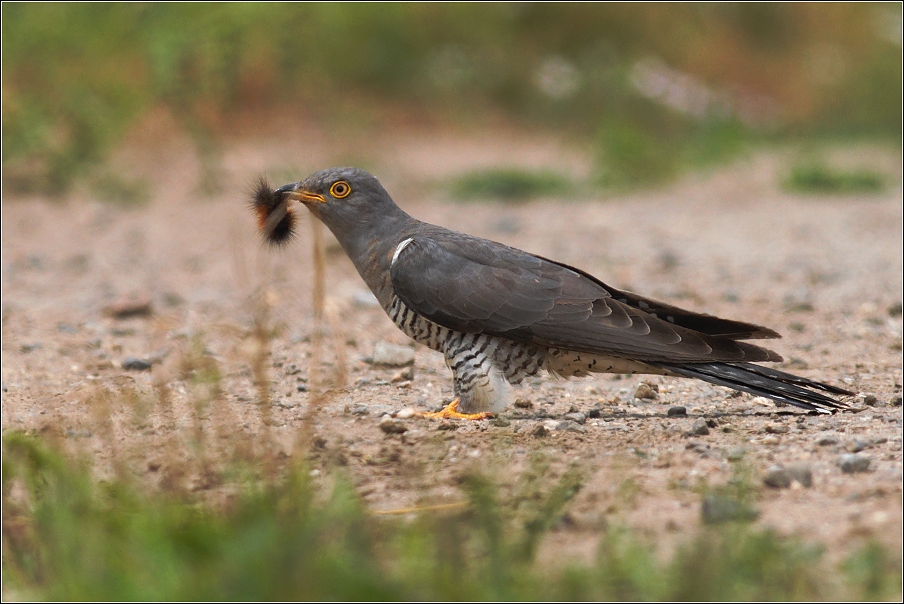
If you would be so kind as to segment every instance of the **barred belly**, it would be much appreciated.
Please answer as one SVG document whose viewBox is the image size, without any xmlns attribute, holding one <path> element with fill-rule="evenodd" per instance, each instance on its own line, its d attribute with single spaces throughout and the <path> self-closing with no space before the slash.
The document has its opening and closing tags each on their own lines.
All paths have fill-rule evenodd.
<svg viewBox="0 0 904 604">
<path fill-rule="evenodd" d="M 460 408 L 463 412 L 500 411 L 508 402 L 508 384 L 520 384 L 526 377 L 535 375 L 542 370 L 561 377 L 582 377 L 592 373 L 666 373 L 661 369 L 636 361 L 529 345 L 488 334 L 458 332 L 439 325 L 410 310 L 397 296 L 393 296 L 387 313 L 399 329 L 416 341 L 444 354 L 446 362 L 453 373 L 455 394 L 460 400 Z"/>
<path fill-rule="evenodd" d="M 392 295 L 390 307 L 386 311 L 397 327 L 404 333 L 418 342 L 434 350 L 441 352 L 445 352 L 445 343 L 452 331 L 425 318 L 410 310 L 397 296 Z"/>
<path fill-rule="evenodd" d="M 482 411 L 500 411 L 508 402 L 508 384 L 519 384 L 526 377 L 537 374 L 543 368 L 546 354 L 543 349 L 515 342 L 489 334 L 457 332 L 439 325 L 413 312 L 398 297 L 393 296 L 387 312 L 397 327 L 416 341 L 444 354 L 446 362 L 453 373 L 455 395 L 460 401 L 460 409 L 467 413 Z"/>
</svg>

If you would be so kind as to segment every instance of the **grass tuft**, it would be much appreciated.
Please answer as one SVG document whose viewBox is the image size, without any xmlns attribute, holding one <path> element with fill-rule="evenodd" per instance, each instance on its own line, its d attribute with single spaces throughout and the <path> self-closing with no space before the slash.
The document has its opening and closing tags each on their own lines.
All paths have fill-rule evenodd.
<svg viewBox="0 0 904 604">
<path fill-rule="evenodd" d="M 832 168 L 824 164 L 813 163 L 797 165 L 793 168 L 783 183 L 784 188 L 790 191 L 802 193 L 837 194 L 868 194 L 881 192 L 886 187 L 886 180 L 881 174 L 867 170 L 846 171 Z"/>
<path fill-rule="evenodd" d="M 465 201 L 479 201 L 494 200 L 508 202 L 521 202 L 540 197 L 565 197 L 574 190 L 571 180 L 553 171 L 544 170 L 534 171 L 517 168 L 503 168 L 471 172 L 456 179 L 449 184 L 448 189 L 454 198 Z"/>
<path fill-rule="evenodd" d="M 463 478 L 468 505 L 463 511 L 424 513 L 411 520 L 370 515 L 344 476 L 314 483 L 304 463 L 295 464 L 279 477 L 242 483 L 229 501 L 217 505 L 205 503 L 189 492 L 146 491 L 125 476 L 98 483 L 85 463 L 75 463 L 46 440 L 11 431 L 3 436 L 3 589 L 6 596 L 59 600 L 644 600 L 896 599 L 900 597 L 900 563 L 875 544 L 869 544 L 836 569 L 826 568 L 819 549 L 743 523 L 709 528 L 681 545 L 668 560 L 659 561 L 651 546 L 626 528 L 612 527 L 603 536 L 595 562 L 586 565 L 566 564 L 556 569 L 537 564 L 537 550 L 544 537 L 557 529 L 558 519 L 582 482 L 574 470 L 543 491 L 522 483 L 511 498 L 503 497 L 493 481 L 477 474 Z M 531 493 L 531 504 L 523 507 L 525 493 Z"/>
</svg>

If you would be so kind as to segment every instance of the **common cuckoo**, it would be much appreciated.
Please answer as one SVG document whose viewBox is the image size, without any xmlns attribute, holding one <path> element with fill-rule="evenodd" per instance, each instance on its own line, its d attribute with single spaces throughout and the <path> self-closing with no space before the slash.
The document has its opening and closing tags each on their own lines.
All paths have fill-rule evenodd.
<svg viewBox="0 0 904 604">
<path fill-rule="evenodd" d="M 374 176 L 357 168 L 334 168 L 317 172 L 304 180 L 272 190 L 262 181 L 253 201 L 263 231 L 271 242 L 281 243 L 290 237 L 294 222 L 293 201 L 300 201 L 331 230 L 394 324 L 416 341 L 442 353 L 453 374 L 455 399 L 435 417 L 483 418 L 506 407 L 511 385 L 544 371 L 563 377 L 585 376 L 591 373 L 649 374 L 694 378 L 809 410 L 824 412 L 845 408 L 845 403 L 830 395 L 853 395 L 847 390 L 755 364 L 783 360 L 779 354 L 743 340 L 781 337 L 775 331 L 756 325 L 693 312 L 611 287 L 585 271 L 505 245 L 419 221 L 400 209 Z"/>
</svg>

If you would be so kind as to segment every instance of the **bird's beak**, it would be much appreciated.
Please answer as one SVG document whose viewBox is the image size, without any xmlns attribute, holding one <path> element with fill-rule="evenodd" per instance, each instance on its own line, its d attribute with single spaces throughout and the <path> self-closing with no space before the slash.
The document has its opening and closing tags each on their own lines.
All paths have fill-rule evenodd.
<svg viewBox="0 0 904 604">
<path fill-rule="evenodd" d="M 303 189 L 294 189 L 289 192 L 287 198 L 299 201 L 306 203 L 311 202 L 322 203 L 326 202 L 325 196 L 319 194 L 310 192 Z M 296 187 L 301 183 L 296 183 Z"/>
</svg>

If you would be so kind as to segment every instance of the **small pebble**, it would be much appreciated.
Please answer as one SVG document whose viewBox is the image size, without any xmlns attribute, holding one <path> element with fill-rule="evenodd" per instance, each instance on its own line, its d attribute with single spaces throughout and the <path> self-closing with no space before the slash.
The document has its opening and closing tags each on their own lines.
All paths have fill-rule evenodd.
<svg viewBox="0 0 904 604">
<path fill-rule="evenodd" d="M 409 419 L 421 414 L 413 408 L 407 407 L 401 410 L 395 414 L 396 419 Z"/>
<path fill-rule="evenodd" d="M 550 433 L 549 429 L 544 425 L 540 424 L 530 433 L 536 437 L 547 437 Z"/>
<path fill-rule="evenodd" d="M 855 454 L 844 454 L 839 457 L 838 463 L 843 473 L 859 473 L 868 471 L 871 461 L 869 457 Z"/>
<path fill-rule="evenodd" d="M 777 436 L 771 435 L 766 437 L 761 441 L 765 445 L 777 445 L 780 443 L 780 439 Z"/>
<path fill-rule="evenodd" d="M 596 408 L 589 410 L 588 415 L 589 418 L 593 419 L 597 419 L 601 417 L 601 409 L 597 408 Z"/>
<path fill-rule="evenodd" d="M 583 413 L 579 412 L 572 413 L 567 413 L 565 416 L 566 419 L 577 423 L 582 424 L 586 422 L 586 417 Z"/>
<path fill-rule="evenodd" d="M 797 482 L 802 486 L 806 488 L 811 488 L 813 481 L 812 469 L 807 463 L 795 463 L 787 465 L 786 469 L 792 479 Z"/>
<path fill-rule="evenodd" d="M 709 426 L 707 424 L 706 420 L 702 418 L 697 418 L 699 419 L 695 420 L 689 432 L 690 435 L 699 436 L 708 435 L 710 432 Z"/>
<path fill-rule="evenodd" d="M 180 305 L 185 304 L 186 300 L 181 296 L 177 293 L 173 292 L 165 292 L 162 294 L 162 298 L 165 305 L 169 307 L 175 307 Z"/>
<path fill-rule="evenodd" d="M 402 420 L 394 419 L 386 414 L 379 422 L 379 426 L 382 431 L 387 434 L 401 434 L 409 430 Z"/>
<path fill-rule="evenodd" d="M 519 398 L 515 400 L 514 405 L 515 407 L 524 409 L 528 409 L 533 407 L 533 403 L 529 400 L 524 398 Z"/>
<path fill-rule="evenodd" d="M 736 462 L 742 460 L 746 453 L 746 449 L 742 448 L 732 448 L 727 451 L 726 456 L 727 460 Z"/>
<path fill-rule="evenodd" d="M 839 440 L 836 436 L 828 435 L 830 436 L 825 436 L 819 439 L 816 443 L 820 446 L 830 446 L 839 444 Z"/>
<path fill-rule="evenodd" d="M 806 287 L 801 287 L 791 291 L 785 295 L 784 300 L 785 309 L 789 312 L 812 312 L 814 309 L 812 298 L 813 298 L 812 292 Z"/>
<path fill-rule="evenodd" d="M 868 394 L 863 397 L 863 401 L 866 405 L 871 406 L 875 406 L 878 402 L 878 401 L 877 397 L 871 394 Z"/>
<path fill-rule="evenodd" d="M 675 406 L 669 408 L 667 412 L 667 416 L 687 416 L 687 411 L 686 407 L 682 406 Z"/>
<path fill-rule="evenodd" d="M 371 364 L 390 367 L 402 367 L 414 364 L 415 353 L 414 349 L 408 346 L 401 346 L 392 344 L 384 341 L 376 342 L 373 354 L 371 358 Z"/>
<path fill-rule="evenodd" d="M 121 366 L 123 370 L 145 371 L 150 370 L 152 366 L 150 362 L 146 360 L 133 357 L 128 357 L 123 360 Z"/>
<path fill-rule="evenodd" d="M 732 521 L 750 521 L 755 519 L 760 515 L 757 511 L 745 504 L 729 497 L 722 495 L 711 493 L 704 497 L 701 510 L 704 523 L 709 524 L 717 524 Z"/>
<path fill-rule="evenodd" d="M 653 400 L 657 400 L 659 397 L 659 390 L 658 385 L 642 382 L 637 388 L 635 392 L 634 397 L 638 399 Z"/>
<path fill-rule="evenodd" d="M 555 426 L 556 431 L 586 432 L 586 429 L 578 423 L 574 421 L 570 420 L 559 421 Z"/>
<path fill-rule="evenodd" d="M 785 365 L 790 368 L 799 370 L 808 369 L 808 364 L 804 360 L 794 357 Z"/>
<path fill-rule="evenodd" d="M 768 487 L 781 489 L 784 488 L 788 488 L 791 484 L 792 478 L 789 472 L 782 466 L 774 466 L 768 469 L 763 479 L 763 483 Z"/>
<path fill-rule="evenodd" d="M 379 306 L 379 302 L 374 294 L 370 291 L 361 289 L 353 293 L 352 300 L 354 305 L 360 308 L 374 308 Z"/>
<path fill-rule="evenodd" d="M 846 450 L 851 453 L 857 453 L 862 451 L 868 447 L 869 443 L 865 441 L 859 439 L 855 439 L 849 442 L 846 446 Z"/>
<path fill-rule="evenodd" d="M 104 314 L 116 319 L 123 319 L 133 317 L 149 316 L 153 313 L 150 296 L 136 296 L 138 297 L 123 298 L 111 304 L 104 308 Z"/>
<path fill-rule="evenodd" d="M 499 427 L 507 427 L 511 425 L 511 423 L 509 420 L 502 418 L 496 418 L 490 423 L 494 426 Z"/>
<path fill-rule="evenodd" d="M 786 434 L 789 430 L 788 426 L 781 424 L 768 424 L 765 429 L 767 433 L 774 434 Z"/>
<path fill-rule="evenodd" d="M 405 381 L 410 381 L 414 379 L 413 370 L 410 366 L 401 370 L 394 375 L 390 380 L 391 383 L 399 383 Z"/>
</svg>

